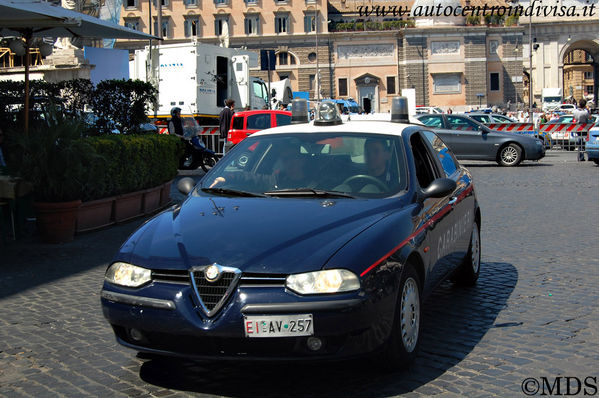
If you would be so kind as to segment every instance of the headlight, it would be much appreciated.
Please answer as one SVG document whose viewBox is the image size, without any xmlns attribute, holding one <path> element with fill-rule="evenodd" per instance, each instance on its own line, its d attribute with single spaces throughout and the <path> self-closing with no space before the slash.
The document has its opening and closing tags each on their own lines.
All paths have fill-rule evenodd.
<svg viewBox="0 0 599 398">
<path fill-rule="evenodd" d="M 148 269 L 136 266 L 131 264 L 120 262 L 116 262 L 110 266 L 105 275 L 105 280 L 114 284 L 129 287 L 138 287 L 150 281 L 151 279 L 151 271 Z"/>
<path fill-rule="evenodd" d="M 327 270 L 291 275 L 286 278 L 286 287 L 295 292 L 301 294 L 313 294 L 334 293 L 351 291 L 360 289 L 360 283 L 358 277 L 351 271 L 340 269 L 334 270 Z"/>
</svg>

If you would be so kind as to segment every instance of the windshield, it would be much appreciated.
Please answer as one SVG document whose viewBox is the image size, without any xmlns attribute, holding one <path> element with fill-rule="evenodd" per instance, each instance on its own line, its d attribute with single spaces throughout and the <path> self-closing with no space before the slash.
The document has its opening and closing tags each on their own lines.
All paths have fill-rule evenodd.
<svg viewBox="0 0 599 398">
<path fill-rule="evenodd" d="M 557 96 L 555 97 L 546 97 L 544 98 L 544 102 L 552 103 L 553 102 L 561 102 L 561 97 Z"/>
<path fill-rule="evenodd" d="M 321 195 L 325 194 L 345 197 L 385 197 L 393 195 L 405 189 L 407 185 L 405 159 L 400 137 L 377 134 L 343 133 L 329 133 L 279 134 L 247 138 L 232 149 L 202 180 L 200 187 L 202 192 L 230 194 L 232 192 L 274 196 L 292 196 L 295 192 L 298 196 Z"/>
</svg>

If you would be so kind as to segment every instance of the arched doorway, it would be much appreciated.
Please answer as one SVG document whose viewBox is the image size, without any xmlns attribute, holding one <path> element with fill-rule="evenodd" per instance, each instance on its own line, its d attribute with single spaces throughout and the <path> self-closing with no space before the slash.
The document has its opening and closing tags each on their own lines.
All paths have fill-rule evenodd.
<svg viewBox="0 0 599 398">
<path fill-rule="evenodd" d="M 577 103 L 583 98 L 586 100 L 590 107 L 597 108 L 598 100 L 597 77 L 599 73 L 599 44 L 590 40 L 579 40 L 574 42 L 570 39 L 571 44 L 565 48 L 562 57 L 563 67 L 562 71 L 563 93 L 564 102 Z"/>
</svg>

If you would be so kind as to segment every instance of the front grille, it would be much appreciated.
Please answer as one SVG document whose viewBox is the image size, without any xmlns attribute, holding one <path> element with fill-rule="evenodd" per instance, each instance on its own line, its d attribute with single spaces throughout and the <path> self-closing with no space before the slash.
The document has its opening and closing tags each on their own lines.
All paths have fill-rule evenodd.
<svg viewBox="0 0 599 398">
<path fill-rule="evenodd" d="M 284 286 L 287 275 L 283 274 L 253 273 L 243 273 L 240 280 L 240 286 L 245 287 L 261 287 L 270 286 L 277 287 Z M 190 283 L 189 271 L 183 270 L 152 270 L 152 280 L 158 282 L 184 284 L 189 285 Z M 199 272 L 195 273 L 196 277 L 199 277 Z"/>
<path fill-rule="evenodd" d="M 231 285 L 236 279 L 236 274 L 233 272 L 223 272 L 219 280 L 212 282 L 207 281 L 204 275 L 204 271 L 200 270 L 192 273 L 199 298 L 207 310 L 211 312 L 226 298 L 225 296 Z"/>
<path fill-rule="evenodd" d="M 185 270 L 152 270 L 152 280 L 158 282 L 170 283 L 189 284 L 189 272 Z"/>
</svg>

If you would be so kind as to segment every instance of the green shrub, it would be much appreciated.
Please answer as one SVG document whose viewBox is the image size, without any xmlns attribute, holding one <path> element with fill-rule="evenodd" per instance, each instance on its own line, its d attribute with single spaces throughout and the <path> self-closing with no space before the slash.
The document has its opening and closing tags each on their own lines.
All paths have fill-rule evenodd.
<svg viewBox="0 0 599 398">
<path fill-rule="evenodd" d="M 94 197 L 86 198 L 88 200 L 97 199 L 136 191 L 157 186 L 174 178 L 177 174 L 178 163 L 183 151 L 183 145 L 179 138 L 167 135 L 157 135 L 109 135 L 85 138 L 84 140 L 90 144 L 100 156 L 106 158 L 105 171 L 98 182 L 98 187 L 105 187 L 101 195 L 96 193 Z"/>
<path fill-rule="evenodd" d="M 505 21 L 505 26 L 517 26 L 519 22 L 519 16 L 517 15 L 511 15 L 507 17 Z"/>
<path fill-rule="evenodd" d="M 139 133 L 138 128 L 140 124 L 147 122 L 147 114 L 152 103 L 156 101 L 157 89 L 150 83 L 139 80 L 105 80 L 98 83 L 94 91 L 94 94 L 91 102 L 94 113 L 98 118 L 96 125 L 101 133 L 106 133 L 115 128 L 124 133 L 129 134 L 134 134 Z"/>
<path fill-rule="evenodd" d="M 466 19 L 467 24 L 470 25 L 480 25 L 480 16 L 472 15 L 468 15 Z"/>
</svg>

